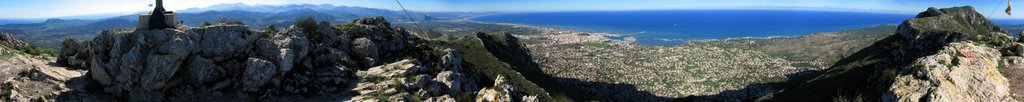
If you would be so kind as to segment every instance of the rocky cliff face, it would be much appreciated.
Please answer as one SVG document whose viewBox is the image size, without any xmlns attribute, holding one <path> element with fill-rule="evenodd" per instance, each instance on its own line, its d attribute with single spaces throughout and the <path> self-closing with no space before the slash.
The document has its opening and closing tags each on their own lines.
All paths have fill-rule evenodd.
<svg viewBox="0 0 1024 102">
<path fill-rule="evenodd" d="M 60 59 L 64 65 L 83 67 L 89 71 L 87 76 L 96 88 L 81 90 L 79 97 L 69 97 L 68 100 L 89 100 L 98 95 L 108 95 L 117 100 L 140 101 L 190 101 L 235 100 L 249 101 L 262 100 L 292 100 L 329 101 L 362 100 L 445 100 L 452 101 L 474 99 L 480 79 L 474 74 L 463 74 L 462 57 L 457 49 L 435 48 L 425 45 L 422 40 L 399 28 L 391 28 L 389 23 L 381 17 L 356 19 L 345 27 L 337 28 L 323 22 L 311 28 L 289 27 L 279 31 L 267 30 L 249 30 L 245 24 L 224 22 L 201 28 L 182 27 L 177 29 L 153 30 L 107 30 L 91 41 L 80 42 L 66 41 Z"/>
<path fill-rule="evenodd" d="M 1016 47 L 1011 47 L 1022 43 L 1011 37 L 1004 31 L 987 20 L 970 6 L 939 9 L 931 8 L 906 21 L 901 24 L 895 34 L 838 62 L 824 74 L 796 88 L 785 90 L 769 96 L 763 97 L 761 101 L 783 101 L 806 100 L 832 101 L 853 100 L 914 102 L 921 101 L 958 102 L 967 101 L 1003 102 L 1016 102 L 1016 99 L 1011 98 L 1008 80 L 1001 74 L 1000 69 L 1008 65 L 1002 61 L 1007 58 L 1020 56 Z M 813 94 L 822 96 L 800 97 Z"/>
</svg>

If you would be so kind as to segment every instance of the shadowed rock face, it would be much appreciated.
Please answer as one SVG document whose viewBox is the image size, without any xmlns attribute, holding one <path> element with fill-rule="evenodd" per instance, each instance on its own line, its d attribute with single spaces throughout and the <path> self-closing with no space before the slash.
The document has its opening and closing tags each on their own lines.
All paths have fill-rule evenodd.
<svg viewBox="0 0 1024 102">
<path fill-rule="evenodd" d="M 823 74 L 798 87 L 782 91 L 759 99 L 763 101 L 785 101 L 808 100 L 828 101 L 853 100 L 859 99 L 873 101 L 898 101 L 902 102 L 923 101 L 957 102 L 966 101 L 1005 102 L 1017 102 L 1011 96 L 1008 81 L 1002 74 L 999 69 L 1009 65 L 1003 64 L 1004 58 L 1018 57 L 1019 48 L 1009 46 L 1021 44 L 975 11 L 972 7 L 967 6 L 939 9 L 931 8 L 911 19 L 907 20 L 901 24 L 895 34 L 838 62 Z"/>
<path fill-rule="evenodd" d="M 83 44 L 89 51 L 87 59 L 90 77 L 102 86 L 102 92 L 135 101 L 188 100 L 192 97 L 201 97 L 201 95 L 215 95 L 226 93 L 239 93 L 243 96 L 257 97 L 257 95 L 273 93 L 285 93 L 302 94 L 332 92 L 339 91 L 337 87 L 345 87 L 348 80 L 354 78 L 351 69 L 356 66 L 337 63 L 332 60 L 314 60 L 319 57 L 326 57 L 331 53 L 309 54 L 318 50 L 336 48 L 313 48 L 314 44 L 295 28 L 289 28 L 281 32 L 272 34 L 268 32 L 248 30 L 245 25 L 231 24 L 224 24 L 216 26 L 192 29 L 137 30 L 106 30 L 98 37 Z M 319 80 L 321 79 L 341 79 L 339 80 Z M 68 48 L 81 48 L 79 47 L 64 47 Z M 346 57 L 346 55 L 334 57 Z"/>
<path fill-rule="evenodd" d="M 77 68 L 86 68 L 87 66 L 87 61 L 85 58 L 87 57 L 87 53 L 85 49 L 85 46 L 80 43 L 79 41 L 72 39 L 67 39 L 62 42 L 63 47 L 60 54 L 58 57 L 57 63 L 61 65 L 65 65 L 66 67 Z"/>
</svg>

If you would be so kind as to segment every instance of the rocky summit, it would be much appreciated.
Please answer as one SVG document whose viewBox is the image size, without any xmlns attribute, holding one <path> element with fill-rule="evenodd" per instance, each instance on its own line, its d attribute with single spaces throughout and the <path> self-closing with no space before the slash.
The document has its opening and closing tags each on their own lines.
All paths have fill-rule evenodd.
<svg viewBox="0 0 1024 102">
<path fill-rule="evenodd" d="M 426 45 L 423 40 L 400 28 L 392 28 L 383 17 L 372 17 L 354 20 L 343 27 L 334 27 L 325 22 L 300 23 L 280 30 L 251 30 L 241 22 L 226 20 L 204 27 L 179 27 L 175 29 L 151 30 L 132 30 L 128 29 L 106 30 L 93 40 L 81 42 L 70 40 L 65 41 L 58 63 L 88 70 L 86 88 L 75 91 L 60 99 L 68 101 L 103 101 L 107 100 L 140 101 L 290 101 L 302 100 L 313 101 L 390 101 L 413 100 L 454 101 L 471 101 L 486 94 L 497 92 L 507 95 L 516 93 L 508 91 L 491 91 L 474 95 L 483 86 L 493 86 L 488 83 L 477 83 L 481 80 L 492 80 L 463 72 L 463 59 L 460 51 L 449 48 L 436 48 Z M 536 100 L 536 96 L 520 95 L 515 100 Z M 485 98 L 489 100 L 512 100 L 507 98 Z"/>
<path fill-rule="evenodd" d="M 786 101 L 809 100 L 829 101 L 860 100 L 876 100 L 890 102 L 912 102 L 927 101 L 950 102 L 1017 102 L 1012 96 L 1009 82 L 1000 71 L 1008 66 L 1018 66 L 1019 63 L 1009 63 L 1005 61 L 1020 60 L 1020 41 L 1010 36 L 1003 30 L 989 21 L 983 16 L 975 12 L 974 8 L 967 6 L 940 9 L 932 8 L 919 14 L 914 18 L 904 21 L 898 28 L 896 33 L 838 62 L 822 75 L 815 78 L 802 85 L 760 98 L 761 101 Z M 821 95 L 808 97 L 805 95 Z"/>
</svg>

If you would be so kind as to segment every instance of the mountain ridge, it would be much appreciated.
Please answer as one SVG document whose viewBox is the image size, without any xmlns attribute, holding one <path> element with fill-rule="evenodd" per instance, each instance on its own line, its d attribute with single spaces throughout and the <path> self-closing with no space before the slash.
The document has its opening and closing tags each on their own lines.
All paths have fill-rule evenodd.
<svg viewBox="0 0 1024 102">
<path fill-rule="evenodd" d="M 224 19 L 230 19 L 240 21 L 249 25 L 250 28 L 263 28 L 269 25 L 274 25 L 278 27 L 284 27 L 294 23 L 296 20 L 309 17 L 333 23 L 344 23 L 354 19 L 371 16 L 382 16 L 393 21 L 400 22 L 405 22 L 409 20 L 408 16 L 411 16 L 418 21 L 424 21 L 424 19 L 441 20 L 458 19 L 469 16 L 482 14 L 483 13 L 461 12 L 409 12 L 413 15 L 405 15 L 404 12 L 392 10 L 372 8 L 325 5 L 288 5 L 283 7 L 287 7 L 292 9 L 284 9 L 280 12 L 245 10 L 208 10 L 201 12 L 184 12 L 178 13 L 178 20 L 183 21 L 184 25 L 199 26 L 205 22 L 215 22 Z M 107 29 L 128 28 L 133 28 L 138 22 L 137 15 L 124 15 L 112 17 L 92 20 L 86 19 L 48 19 L 44 22 L 37 23 L 17 24 L 6 24 L 0 25 L 0 32 L 7 32 L 12 33 L 34 45 L 55 49 L 59 49 L 61 40 L 68 38 L 79 40 L 86 40 L 96 36 L 95 34 Z"/>
<path fill-rule="evenodd" d="M 794 88 L 786 89 L 768 96 L 763 97 L 758 101 L 794 101 L 801 100 L 832 101 L 855 100 L 878 101 L 1016 101 L 1010 95 L 1007 80 L 998 70 L 1006 66 L 1003 59 L 1015 57 L 1020 54 L 1004 53 L 1007 48 L 1019 47 L 1020 42 L 1016 39 L 1012 39 L 1005 31 L 996 26 L 974 11 L 972 6 L 939 9 L 931 8 L 921 13 L 916 17 L 903 22 L 894 34 L 837 62 L 823 74 Z M 815 95 L 808 98 L 809 93 Z"/>
</svg>

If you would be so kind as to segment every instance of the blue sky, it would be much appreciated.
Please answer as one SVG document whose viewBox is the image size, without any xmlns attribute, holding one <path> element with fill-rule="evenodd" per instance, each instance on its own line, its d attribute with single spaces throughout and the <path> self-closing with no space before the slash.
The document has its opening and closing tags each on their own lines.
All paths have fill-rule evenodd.
<svg viewBox="0 0 1024 102">
<path fill-rule="evenodd" d="M 502 11 L 525 12 L 564 11 L 591 11 L 614 10 L 653 10 L 676 9 L 783 9 L 851 11 L 913 14 L 924 10 L 928 7 L 947 7 L 969 5 L 973 6 L 981 13 L 992 18 L 1019 18 L 1024 19 L 1024 15 L 1008 16 L 1002 13 L 1006 5 L 1006 0 L 401 0 L 407 9 L 421 11 Z M 151 4 L 154 0 L 1 0 L 0 5 L 0 19 L 25 18 L 45 18 L 82 15 L 107 14 L 122 14 L 150 10 L 147 4 Z M 205 7 L 225 3 L 242 3 L 254 5 L 305 4 L 327 4 L 392 9 L 399 9 L 393 0 L 165 0 L 166 9 L 175 10 L 198 7 Z M 1015 14 L 1024 14 L 1024 6 L 1014 5 Z"/>
</svg>

